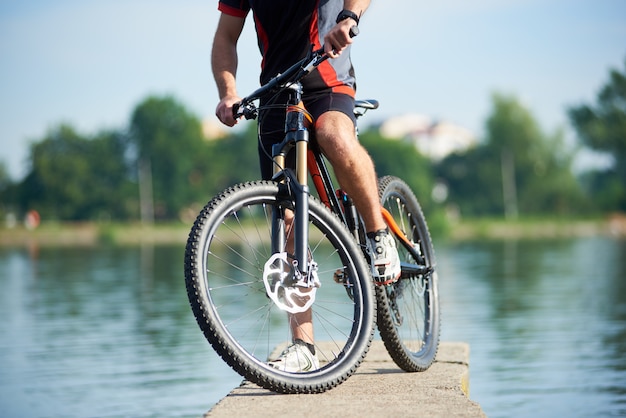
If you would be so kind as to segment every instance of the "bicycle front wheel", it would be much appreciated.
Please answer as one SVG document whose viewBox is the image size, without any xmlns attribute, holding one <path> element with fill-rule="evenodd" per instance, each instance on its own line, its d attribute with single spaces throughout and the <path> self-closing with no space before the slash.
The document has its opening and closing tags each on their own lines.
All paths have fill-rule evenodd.
<svg viewBox="0 0 626 418">
<path fill-rule="evenodd" d="M 309 258 L 317 263 L 317 274 L 321 285 L 316 291 L 315 301 L 311 309 L 315 334 L 315 351 L 320 364 L 319 369 L 302 373 L 290 373 L 273 368 L 268 364 L 292 339 L 289 320 L 294 317 L 279 309 L 266 292 L 263 278 L 265 265 L 271 257 L 272 215 L 275 211 L 294 210 L 292 199 L 275 182 L 259 181 L 235 186 L 223 192 L 208 203 L 198 217 L 189 235 L 185 255 L 185 274 L 188 297 L 195 317 L 206 338 L 219 355 L 236 371 L 250 381 L 270 390 L 282 393 L 318 393 L 334 387 L 348 378 L 362 361 L 369 348 L 373 334 L 376 307 L 373 286 L 362 252 L 346 228 L 335 215 L 316 199 L 309 197 Z"/>
<path fill-rule="evenodd" d="M 404 242 L 396 236 L 396 241 L 401 261 L 402 271 L 400 279 L 393 284 L 375 287 L 378 306 L 378 328 L 387 350 L 396 364 L 406 372 L 425 371 L 434 361 L 438 349 L 440 328 L 438 289 L 438 279 L 435 267 L 435 256 L 430 236 L 422 210 L 415 196 L 407 184 L 398 178 L 387 176 L 379 179 L 379 192 L 382 205 L 391 215 L 408 242 Z M 410 243 L 411 251 L 406 247 Z"/>
</svg>

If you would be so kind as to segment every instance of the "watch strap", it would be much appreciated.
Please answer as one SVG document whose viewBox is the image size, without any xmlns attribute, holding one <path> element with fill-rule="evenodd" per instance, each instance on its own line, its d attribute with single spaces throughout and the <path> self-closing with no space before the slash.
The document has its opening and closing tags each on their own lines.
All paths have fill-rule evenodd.
<svg viewBox="0 0 626 418">
<path fill-rule="evenodd" d="M 349 18 L 353 19 L 356 23 L 358 26 L 359 22 L 359 18 L 357 14 L 349 10 L 345 9 L 341 11 L 337 17 L 336 22 L 337 23 Z"/>
</svg>

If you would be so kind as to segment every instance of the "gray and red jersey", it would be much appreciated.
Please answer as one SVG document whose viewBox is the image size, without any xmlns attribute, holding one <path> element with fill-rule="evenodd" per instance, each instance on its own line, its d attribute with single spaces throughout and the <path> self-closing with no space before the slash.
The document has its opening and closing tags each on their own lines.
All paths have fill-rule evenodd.
<svg viewBox="0 0 626 418">
<path fill-rule="evenodd" d="M 259 49 L 262 55 L 262 70 L 260 78 L 261 83 L 265 84 L 273 77 L 304 57 L 313 45 L 315 49 L 321 49 L 324 35 L 336 24 L 336 19 L 343 7 L 343 0 L 219 0 L 218 9 L 223 13 L 244 19 L 252 10 L 257 36 Z M 304 93 L 330 89 L 335 93 L 342 93 L 354 97 L 355 79 L 348 47 L 338 58 L 324 61 L 317 70 L 302 81 Z"/>
</svg>

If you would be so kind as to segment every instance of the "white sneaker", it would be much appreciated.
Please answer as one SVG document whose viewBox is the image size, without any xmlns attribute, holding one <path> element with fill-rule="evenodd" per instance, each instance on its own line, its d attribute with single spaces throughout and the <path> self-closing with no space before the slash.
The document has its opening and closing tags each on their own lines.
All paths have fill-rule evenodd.
<svg viewBox="0 0 626 418">
<path fill-rule="evenodd" d="M 317 356 L 313 353 L 312 353 L 307 344 L 300 340 L 297 340 L 287 347 L 276 360 L 268 362 L 269 365 L 279 370 L 293 373 L 313 371 L 319 369 L 319 362 Z"/>
<path fill-rule="evenodd" d="M 372 275 L 376 283 L 386 285 L 394 282 L 400 277 L 401 271 L 401 267 L 399 257 L 394 238 L 389 233 L 386 229 L 372 233 L 368 233 L 367 247 L 371 262 Z"/>
</svg>

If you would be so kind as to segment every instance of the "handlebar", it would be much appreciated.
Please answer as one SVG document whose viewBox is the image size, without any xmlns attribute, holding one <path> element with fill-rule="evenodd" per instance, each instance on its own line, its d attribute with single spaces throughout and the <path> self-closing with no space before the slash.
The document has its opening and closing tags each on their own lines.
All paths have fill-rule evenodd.
<svg viewBox="0 0 626 418">
<path fill-rule="evenodd" d="M 233 114 L 234 120 L 244 116 L 247 119 L 256 119 L 258 114 L 258 110 L 253 102 L 273 91 L 283 89 L 301 80 L 323 62 L 329 58 L 329 54 L 325 53 L 323 48 L 315 50 L 311 47 L 311 51 L 302 59 L 294 64 L 284 72 L 271 79 L 268 83 L 256 90 L 248 96 L 242 99 L 240 103 L 233 105 Z M 359 29 L 356 25 L 351 27 L 349 35 L 352 38 L 359 34 Z"/>
<path fill-rule="evenodd" d="M 284 72 L 272 78 L 269 82 L 241 100 L 241 102 L 233 106 L 233 117 L 236 119 L 243 116 L 247 119 L 255 119 L 257 115 L 257 109 L 253 102 L 273 91 L 282 89 L 301 80 L 330 56 L 324 52 L 323 49 L 315 50 L 312 49 L 307 56 L 294 64 Z"/>
</svg>

